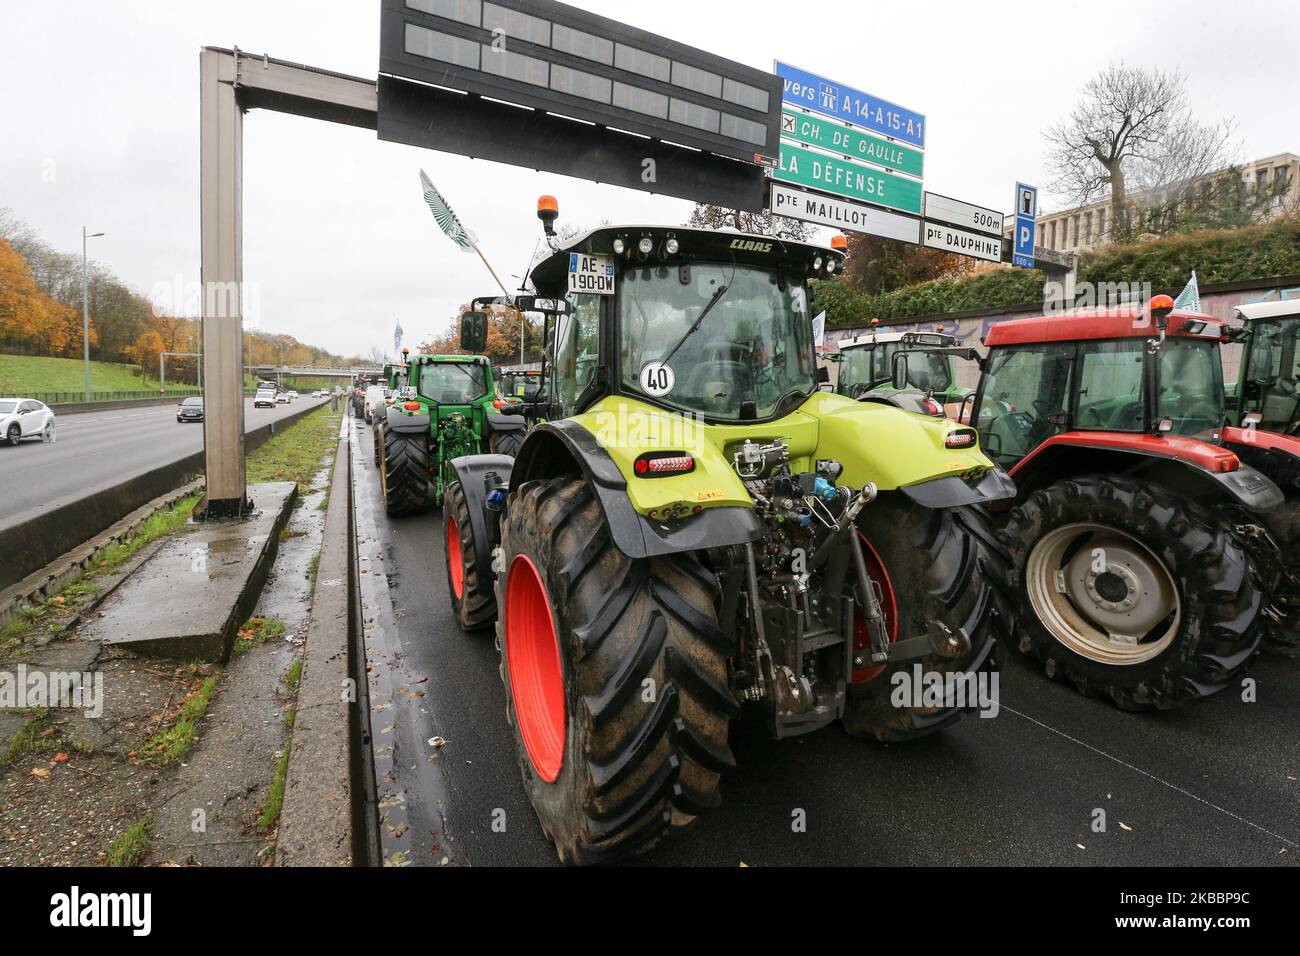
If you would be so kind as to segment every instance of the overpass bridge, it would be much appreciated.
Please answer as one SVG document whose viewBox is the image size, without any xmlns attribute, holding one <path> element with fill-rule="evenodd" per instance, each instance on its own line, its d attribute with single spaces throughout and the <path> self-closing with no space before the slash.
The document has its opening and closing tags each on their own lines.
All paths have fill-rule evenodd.
<svg viewBox="0 0 1300 956">
<path fill-rule="evenodd" d="M 288 366 L 262 365 L 249 368 L 250 373 L 266 378 L 276 377 L 278 381 L 282 378 L 315 377 L 330 377 L 351 379 L 361 374 L 372 375 L 382 375 L 382 368 L 375 366 L 357 366 L 344 368 L 330 367 Z"/>
</svg>

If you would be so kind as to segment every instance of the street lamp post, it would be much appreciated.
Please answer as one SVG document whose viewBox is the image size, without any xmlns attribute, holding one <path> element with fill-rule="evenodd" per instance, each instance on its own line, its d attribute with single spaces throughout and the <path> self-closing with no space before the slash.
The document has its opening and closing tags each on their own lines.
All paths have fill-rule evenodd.
<svg viewBox="0 0 1300 956">
<path fill-rule="evenodd" d="M 84 375 L 84 398 L 86 402 L 90 402 L 90 373 L 89 340 L 88 289 L 87 239 L 105 236 L 103 232 L 88 234 L 83 224 L 83 353 Z"/>
</svg>

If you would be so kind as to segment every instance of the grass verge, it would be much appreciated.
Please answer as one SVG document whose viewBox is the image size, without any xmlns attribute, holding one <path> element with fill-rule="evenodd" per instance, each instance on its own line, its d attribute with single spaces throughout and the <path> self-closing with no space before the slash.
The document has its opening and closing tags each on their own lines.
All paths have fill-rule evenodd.
<svg viewBox="0 0 1300 956">
<path fill-rule="evenodd" d="M 288 732 L 276 764 L 275 772 L 260 814 L 256 822 L 257 827 L 264 832 L 274 827 L 278 822 L 282 808 L 292 741 L 292 732 L 296 717 L 296 709 L 291 707 L 284 715 L 284 723 Z"/>
<path fill-rule="evenodd" d="M 148 850 L 151 840 L 152 814 L 147 814 L 142 820 L 123 831 L 112 841 L 105 854 L 105 865 L 111 867 L 132 867 L 139 864 Z"/>
<path fill-rule="evenodd" d="M 261 482 L 292 481 L 305 490 L 321 467 L 322 459 L 337 447 L 341 412 L 331 412 L 327 406 L 322 406 L 276 434 L 271 440 L 248 456 L 246 467 L 248 483 Z"/>
<path fill-rule="evenodd" d="M 283 623 L 276 619 L 254 617 L 247 620 L 238 633 L 232 649 L 232 656 L 238 656 L 259 645 L 283 636 L 285 629 Z"/>
<path fill-rule="evenodd" d="M 179 760 L 190 752 L 198 738 L 199 726 L 207 711 L 217 682 L 217 675 L 210 675 L 189 693 L 179 709 L 173 724 L 154 734 L 138 752 L 141 758 L 155 765 L 164 766 Z"/>
</svg>

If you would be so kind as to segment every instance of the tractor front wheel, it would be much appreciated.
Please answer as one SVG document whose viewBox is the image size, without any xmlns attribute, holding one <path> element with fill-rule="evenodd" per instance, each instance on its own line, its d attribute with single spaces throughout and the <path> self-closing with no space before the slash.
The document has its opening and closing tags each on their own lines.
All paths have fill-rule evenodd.
<svg viewBox="0 0 1300 956">
<path fill-rule="evenodd" d="M 996 670 L 996 640 L 1010 621 L 990 578 L 991 567 L 1004 559 L 983 512 L 972 507 L 934 510 L 917 505 L 898 492 L 889 492 L 865 508 L 858 517 L 858 532 L 869 574 L 879 588 L 886 633 L 891 642 L 928 637 L 933 642 L 955 637 L 961 650 L 954 656 L 933 655 L 885 666 L 871 666 L 869 638 L 863 622 L 856 622 L 854 648 L 855 664 L 842 723 L 849 734 L 891 743 L 908 741 L 935 733 L 986 702 L 979 698 L 981 673 Z M 965 688 L 963 699 L 946 695 L 940 704 L 923 698 L 924 682 L 933 673 L 943 678 L 946 686 L 960 677 Z M 896 686 L 895 675 L 901 673 L 909 679 Z M 918 665 L 923 678 L 921 688 L 915 679 Z M 910 687 L 896 702 L 895 690 Z"/>
<path fill-rule="evenodd" d="M 1035 492 L 1014 511 L 1000 536 L 1013 560 L 1006 582 L 1019 603 L 1018 648 L 1040 660 L 1048 678 L 1063 677 L 1082 694 L 1107 696 L 1124 710 L 1167 709 L 1214 693 L 1230 685 L 1257 652 L 1263 631 L 1259 619 L 1264 597 L 1248 553 L 1225 520 L 1165 488 L 1119 477 L 1093 476 L 1060 482 Z"/>
<path fill-rule="evenodd" d="M 474 540 L 469 505 L 460 481 L 453 481 L 447 488 L 444 505 L 447 581 L 452 607 L 460 627 L 466 631 L 480 630 L 492 624 L 498 613 L 492 578 L 482 581 L 477 564 L 478 547 Z"/>
<path fill-rule="evenodd" d="M 430 454 L 428 434 L 420 432 L 400 432 L 386 428 L 383 433 L 384 455 L 380 476 L 386 514 L 391 518 L 420 513 L 425 511 L 430 482 Z"/>
<path fill-rule="evenodd" d="M 503 570 L 497 581 L 502 675 L 524 788 L 561 860 L 585 865 L 647 850 L 665 837 L 692 824 L 699 814 L 718 805 L 721 773 L 735 764 L 728 743 L 729 722 L 739 709 L 728 683 L 727 663 L 734 642 L 716 623 L 716 580 L 692 554 L 631 560 L 614 545 L 599 502 L 582 479 L 562 477 L 526 483 L 509 496 L 503 530 Z"/>
</svg>

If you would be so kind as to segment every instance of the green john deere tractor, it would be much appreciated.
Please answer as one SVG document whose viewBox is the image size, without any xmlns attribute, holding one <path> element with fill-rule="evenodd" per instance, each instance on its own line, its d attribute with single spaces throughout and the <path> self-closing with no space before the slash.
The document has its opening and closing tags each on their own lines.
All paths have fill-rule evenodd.
<svg viewBox="0 0 1300 956">
<path fill-rule="evenodd" d="M 435 506 L 442 504 L 447 485 L 454 478 L 449 464 L 453 458 L 485 452 L 508 455 L 515 452 L 525 425 L 521 418 L 500 415 L 489 359 L 480 355 L 419 355 L 410 358 L 405 380 L 393 400 L 375 437 L 382 449 L 379 472 L 386 513 L 394 518 L 424 511 L 431 489 Z M 466 313 L 465 327 L 476 324 L 485 329 L 486 317 L 481 313 Z"/>
<path fill-rule="evenodd" d="M 559 301 L 547 329 L 543 400 L 506 405 L 504 413 L 535 420 L 516 458 L 473 454 L 453 460 L 445 514 L 448 591 L 465 630 L 495 626 L 510 724 L 526 793 L 561 859 L 585 864 L 645 850 L 720 803 L 720 779 L 735 763 L 728 739 L 731 722 L 746 708 L 778 739 L 810 732 L 838 721 L 854 736 L 904 742 L 936 731 L 975 708 L 982 673 L 994 668 L 995 637 L 1008 618 L 988 580 L 988 566 L 1000 560 L 980 506 L 1015 494 L 1008 477 L 983 455 L 971 427 L 834 395 L 815 361 L 809 280 L 838 272 L 844 257 L 836 250 L 764 236 L 684 228 L 604 227 L 560 243 L 549 203 L 539 209 L 553 252 L 530 272 L 537 294 Z M 972 693 L 919 695 L 945 683 Z"/>
</svg>

